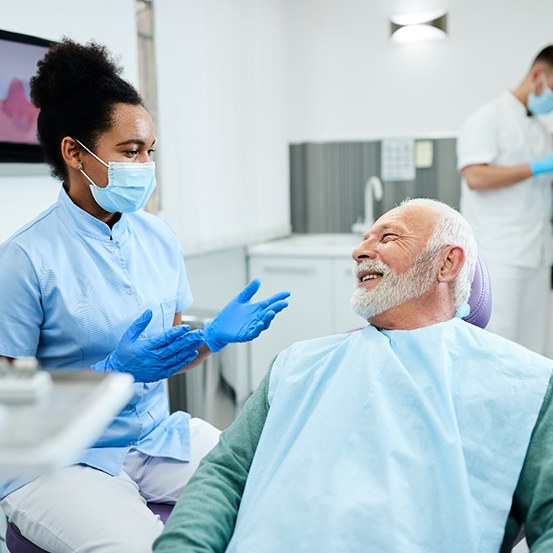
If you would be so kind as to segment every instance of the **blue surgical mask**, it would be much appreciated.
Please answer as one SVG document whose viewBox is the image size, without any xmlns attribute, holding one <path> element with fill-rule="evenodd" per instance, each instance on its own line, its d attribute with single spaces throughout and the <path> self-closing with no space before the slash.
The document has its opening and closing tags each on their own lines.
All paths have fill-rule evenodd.
<svg viewBox="0 0 553 553">
<path fill-rule="evenodd" d="M 145 205 L 156 186 L 155 163 L 151 162 L 140 163 L 136 162 L 112 162 L 106 163 L 97 156 L 79 141 L 76 141 L 95 158 L 108 168 L 108 184 L 104 187 L 97 186 L 81 168 L 80 171 L 90 183 L 90 189 L 96 203 L 106 211 L 113 213 L 128 213 L 137 211 Z"/>
<path fill-rule="evenodd" d="M 544 85 L 544 87 L 540 95 L 537 95 L 533 92 L 530 93 L 528 99 L 528 110 L 534 115 L 543 115 L 549 113 L 553 111 L 553 91 L 548 86 Z"/>
</svg>

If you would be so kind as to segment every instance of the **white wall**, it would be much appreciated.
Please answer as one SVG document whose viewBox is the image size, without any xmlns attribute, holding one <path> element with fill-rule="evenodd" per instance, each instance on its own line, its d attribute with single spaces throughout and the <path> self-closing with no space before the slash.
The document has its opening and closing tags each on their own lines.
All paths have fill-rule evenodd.
<svg viewBox="0 0 553 553">
<path fill-rule="evenodd" d="M 53 40 L 60 40 L 64 35 L 79 41 L 86 41 L 92 38 L 107 45 L 114 55 L 118 56 L 125 69 L 124 76 L 134 83 L 138 83 L 138 72 L 135 10 L 135 0 L 94 0 L 94 2 L 75 2 L 71 0 L 56 0 L 49 2 L 38 2 L 34 0 L 17 0 L 1 10 L 0 29 L 37 36 Z M 60 184 L 49 177 L 48 169 L 44 166 L 27 166 L 7 164 L 0 164 L 0 243 L 21 226 L 56 200 Z"/>
<path fill-rule="evenodd" d="M 536 51 L 551 41 L 552 0 L 443 0 L 323 0 L 158 0 L 156 6 L 160 106 L 158 147 L 163 212 L 181 236 L 189 255 L 218 235 L 223 249 L 229 220 L 244 242 L 263 239 L 262 233 L 254 236 L 246 223 L 254 216 L 266 216 L 274 233 L 288 217 L 288 185 L 287 146 L 288 142 L 367 139 L 399 135 L 455 135 L 466 115 L 480 103 L 517 84 Z M 50 3 L 20 0 L 2 12 L 1 28 L 56 39 L 65 34 L 82 41 L 92 37 L 107 44 L 120 57 L 130 81 L 138 82 L 134 0 L 98 0 L 77 5 L 69 0 L 54 0 Z M 12 175 L 0 164 L 0 242 L 53 201 L 59 188 L 43 168 L 42 174 Z M 389 41 L 389 15 L 406 7 L 449 9 L 450 36 L 446 41 L 393 46 Z M 244 181 L 254 202 L 244 210 L 244 197 L 220 194 L 220 190 L 234 190 Z M 188 248 L 190 237 L 194 238 L 193 248 Z"/>
<path fill-rule="evenodd" d="M 481 103 L 518 84 L 536 53 L 546 45 L 552 43 L 553 2 L 549 0 L 389 0 L 282 0 L 286 51 L 286 66 L 288 139 L 292 142 L 336 140 L 363 140 L 388 136 L 456 135 L 465 117 Z M 449 12 L 449 39 L 442 41 L 398 45 L 389 42 L 389 15 L 406 11 L 418 11 L 445 7 Z"/>
<path fill-rule="evenodd" d="M 155 3 L 156 41 L 159 115 L 158 128 L 159 143 L 158 152 L 160 179 L 162 184 L 161 212 L 179 233 L 188 254 L 236 246 L 288 234 L 290 230 L 288 152 L 284 126 L 283 35 L 279 0 L 165 0 Z"/>
</svg>

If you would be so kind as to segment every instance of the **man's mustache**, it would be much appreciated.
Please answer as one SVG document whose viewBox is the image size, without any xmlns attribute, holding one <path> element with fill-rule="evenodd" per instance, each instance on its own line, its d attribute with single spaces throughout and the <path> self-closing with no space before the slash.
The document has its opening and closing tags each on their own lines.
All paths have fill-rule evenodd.
<svg viewBox="0 0 553 553">
<path fill-rule="evenodd" d="M 367 271 L 380 273 L 385 276 L 392 271 L 389 266 L 380 260 L 363 260 L 355 265 L 353 268 L 353 275 L 356 279 L 361 272 Z"/>
</svg>

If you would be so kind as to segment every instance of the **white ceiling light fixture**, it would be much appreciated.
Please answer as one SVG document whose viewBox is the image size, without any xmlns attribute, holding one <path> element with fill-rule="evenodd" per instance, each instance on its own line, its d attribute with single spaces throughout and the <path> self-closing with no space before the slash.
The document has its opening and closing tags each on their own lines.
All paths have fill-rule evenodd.
<svg viewBox="0 0 553 553">
<path fill-rule="evenodd" d="M 391 41 L 398 43 L 420 41 L 442 39 L 447 38 L 447 13 L 444 11 L 435 11 L 433 12 L 394 15 L 390 18 L 391 28 Z"/>
</svg>

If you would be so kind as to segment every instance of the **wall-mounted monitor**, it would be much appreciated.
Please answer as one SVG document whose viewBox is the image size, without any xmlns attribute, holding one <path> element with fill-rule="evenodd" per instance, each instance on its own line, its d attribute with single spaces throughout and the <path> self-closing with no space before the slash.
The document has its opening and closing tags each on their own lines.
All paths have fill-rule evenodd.
<svg viewBox="0 0 553 553">
<path fill-rule="evenodd" d="M 38 111 L 31 103 L 29 82 L 31 77 L 37 72 L 36 62 L 41 59 L 54 42 L 42 38 L 0 30 L 0 162 L 37 163 L 43 162 L 42 150 L 36 136 L 36 126 Z"/>
</svg>

